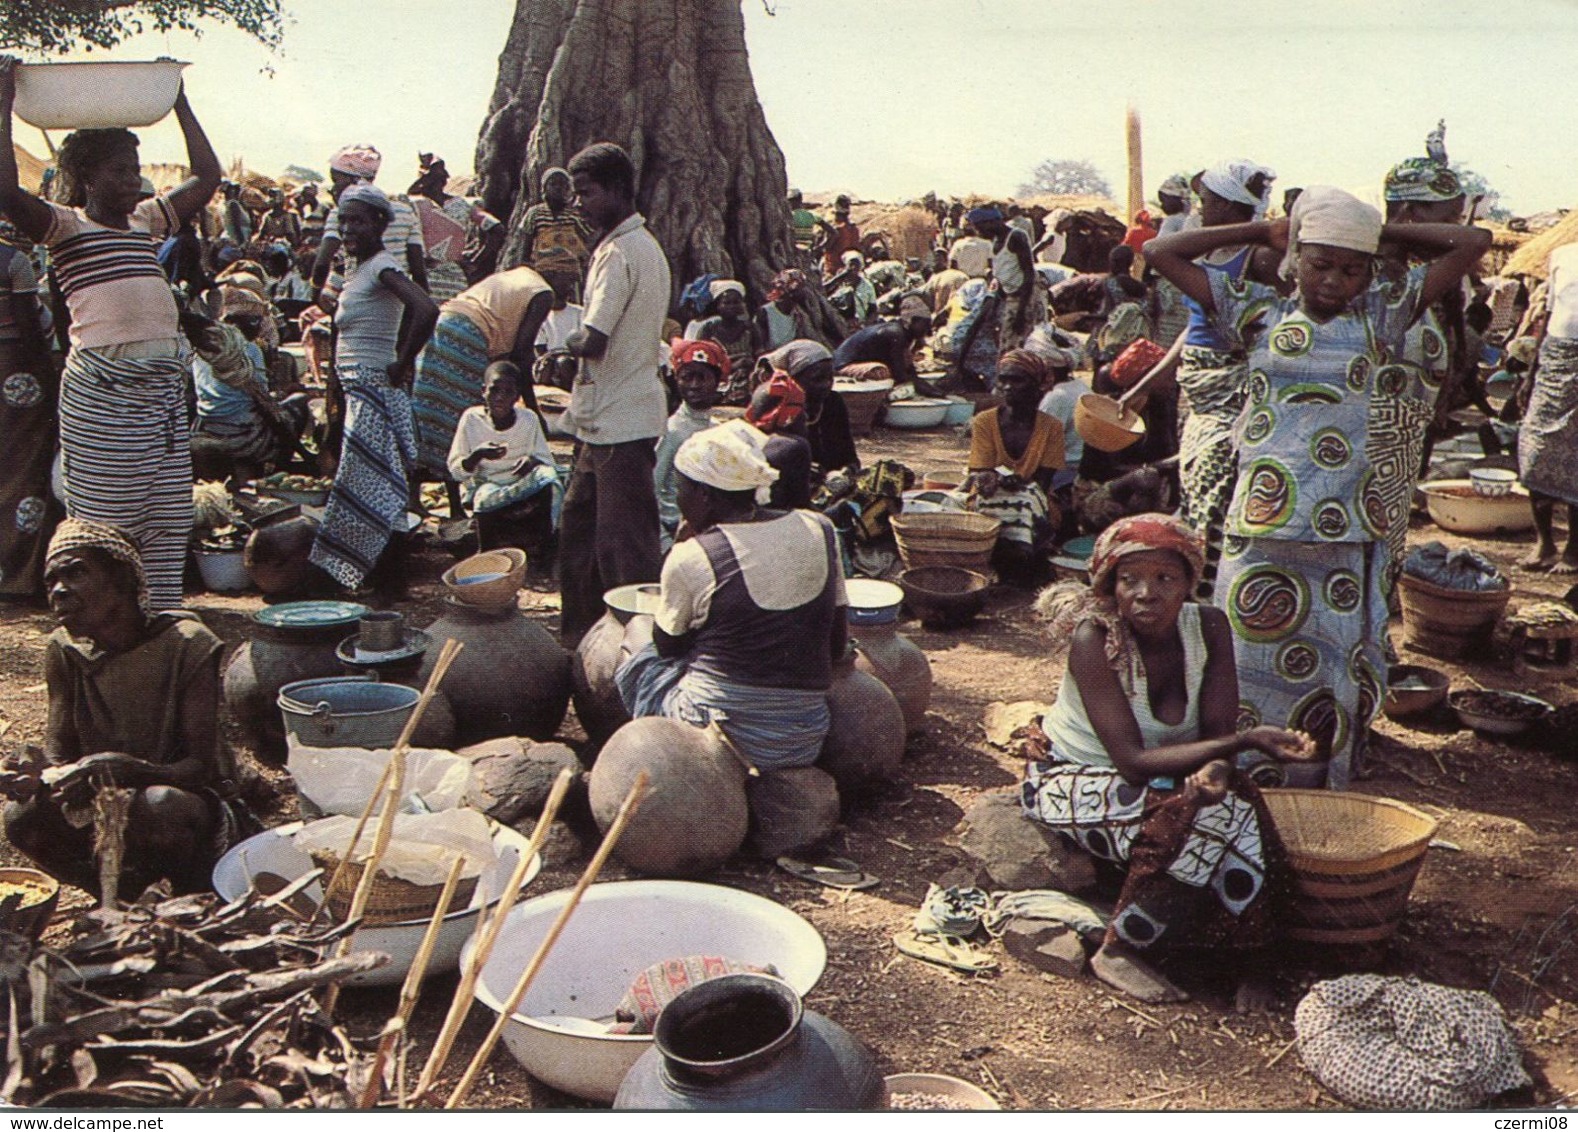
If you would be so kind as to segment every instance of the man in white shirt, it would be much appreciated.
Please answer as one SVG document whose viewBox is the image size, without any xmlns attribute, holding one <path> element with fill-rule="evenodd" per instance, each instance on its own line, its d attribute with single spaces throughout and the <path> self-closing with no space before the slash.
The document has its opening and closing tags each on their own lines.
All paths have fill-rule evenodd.
<svg viewBox="0 0 1578 1132">
<path fill-rule="evenodd" d="M 658 374 L 661 332 L 670 297 L 670 270 L 663 251 L 636 209 L 635 169 L 626 151 L 610 143 L 598 143 L 581 150 L 568 165 L 582 211 L 602 232 L 589 266 L 582 328 L 567 339 L 566 348 L 582 362 L 563 425 L 576 437 L 575 462 L 563 506 L 559 555 L 563 643 L 571 648 L 603 612 L 602 593 L 616 586 L 657 581 L 662 563 L 657 502 L 653 484 L 656 440 L 666 428 L 666 397 Z"/>
</svg>

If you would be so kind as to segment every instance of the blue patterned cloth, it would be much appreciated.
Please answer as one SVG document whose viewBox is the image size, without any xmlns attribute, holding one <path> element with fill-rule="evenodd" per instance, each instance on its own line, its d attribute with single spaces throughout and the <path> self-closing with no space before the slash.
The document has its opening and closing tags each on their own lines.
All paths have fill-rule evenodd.
<svg viewBox="0 0 1578 1132">
<path fill-rule="evenodd" d="M 483 331 L 464 315 L 451 311 L 442 311 L 431 338 L 418 357 L 412 395 L 418 466 L 431 478 L 448 479 L 447 461 L 450 447 L 462 413 L 482 400 L 483 374 L 489 362 L 487 339 Z"/>
<path fill-rule="evenodd" d="M 1218 329 L 1249 352 L 1248 394 L 1233 437 L 1239 451 L 1237 483 L 1226 520 L 1223 556 L 1214 597 L 1232 623 L 1240 679 L 1241 723 L 1274 725 L 1309 732 L 1329 755 L 1328 785 L 1345 789 L 1382 698 L 1389 554 L 1386 539 L 1394 521 L 1396 493 L 1411 486 L 1410 443 L 1420 412 L 1418 369 L 1404 364 L 1405 339 L 1419 309 L 1424 269 L 1414 269 L 1398 283 L 1376 282 L 1343 313 L 1320 323 L 1270 288 L 1210 274 Z"/>
</svg>

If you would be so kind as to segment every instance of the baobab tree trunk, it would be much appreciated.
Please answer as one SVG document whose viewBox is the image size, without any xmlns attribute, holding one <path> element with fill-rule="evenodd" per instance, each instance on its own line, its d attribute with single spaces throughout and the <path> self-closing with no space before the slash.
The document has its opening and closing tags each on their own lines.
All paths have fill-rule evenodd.
<svg viewBox="0 0 1578 1132">
<path fill-rule="evenodd" d="M 565 164 L 582 146 L 599 141 L 617 142 L 631 154 L 638 171 L 638 204 L 670 260 L 675 288 L 706 272 L 741 279 L 758 302 L 776 269 L 794 265 L 783 157 L 765 121 L 750 73 L 740 0 L 517 0 L 515 16 L 501 59 L 495 93 L 479 139 L 476 161 L 485 208 L 510 219 L 511 234 L 501 254 L 501 266 L 520 264 L 527 254 L 520 226 L 527 208 L 539 199 L 543 170 Z"/>
</svg>

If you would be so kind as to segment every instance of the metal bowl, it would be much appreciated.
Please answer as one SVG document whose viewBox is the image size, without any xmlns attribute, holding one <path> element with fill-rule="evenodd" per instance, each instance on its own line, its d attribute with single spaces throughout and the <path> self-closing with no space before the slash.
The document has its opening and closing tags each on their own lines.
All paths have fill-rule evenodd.
<svg viewBox="0 0 1578 1132">
<path fill-rule="evenodd" d="M 252 877 L 265 872 L 291 881 L 316 868 L 309 854 L 297 848 L 289 836 L 300 828 L 300 822 L 267 830 L 232 847 L 216 864 L 211 878 L 215 891 L 227 901 L 238 899 L 252 887 Z M 492 908 L 519 860 L 530 844 L 528 839 L 506 826 L 494 825 L 493 843 L 499 857 L 491 870 L 484 873 L 468 907 L 445 915 L 427 971 L 429 977 L 456 971 L 463 947 L 474 931 L 483 907 Z M 398 985 L 403 982 L 418 951 L 429 921 L 423 920 L 359 929 L 353 936 L 352 950 L 384 952 L 392 957 L 389 964 L 350 978 L 346 985 L 359 986 Z M 315 903 L 322 900 L 322 884 L 314 884 L 305 893 Z M 540 858 L 528 870 L 525 883 L 529 885 L 541 868 Z"/>
<path fill-rule="evenodd" d="M 826 965 L 826 946 L 816 929 L 797 914 L 769 899 L 723 886 L 681 881 L 640 880 L 594 884 L 587 892 L 503 1033 L 504 1043 L 519 1063 L 539 1081 L 574 1096 L 610 1105 L 631 1065 L 651 1047 L 652 1035 L 608 1034 L 605 1027 L 633 979 L 649 966 L 670 959 L 700 954 L 718 956 L 757 966 L 772 966 L 802 997 L 816 985 Z M 478 982 L 474 997 L 497 1014 L 572 893 L 563 889 L 523 903 L 511 911 Z"/>
<path fill-rule="evenodd" d="M 1420 714 L 1437 708 L 1447 700 L 1450 683 L 1450 677 L 1442 671 L 1424 666 L 1399 664 L 1390 667 L 1383 709 L 1388 718 L 1399 719 Z"/>
<path fill-rule="evenodd" d="M 1547 701 L 1526 694 L 1486 689 L 1461 689 L 1451 693 L 1447 699 L 1463 725 L 1481 734 L 1504 736 L 1519 736 L 1547 717 L 1555 709 Z"/>
</svg>

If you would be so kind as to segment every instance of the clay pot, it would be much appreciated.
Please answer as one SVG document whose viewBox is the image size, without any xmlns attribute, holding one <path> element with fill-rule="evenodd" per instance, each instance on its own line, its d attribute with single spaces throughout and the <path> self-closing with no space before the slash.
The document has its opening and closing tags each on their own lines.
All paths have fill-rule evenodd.
<svg viewBox="0 0 1578 1132">
<path fill-rule="evenodd" d="M 630 719 L 614 683 L 614 673 L 635 649 L 626 647 L 626 627 L 642 616 L 650 623 L 650 616 L 642 613 L 644 605 L 658 590 L 653 585 L 631 585 L 610 590 L 604 596 L 606 612 L 583 636 L 575 652 L 572 663 L 573 698 L 577 717 L 590 741 L 581 754 L 584 762 L 590 766 L 600 747 Z"/>
<path fill-rule="evenodd" d="M 307 517 L 299 516 L 275 521 L 258 527 L 248 537 L 244 550 L 243 561 L 257 588 L 266 595 L 285 596 L 304 593 L 314 580 L 314 568 L 308 558 L 318 530 L 318 524 Z"/>
<path fill-rule="evenodd" d="M 897 631 L 895 621 L 863 625 L 855 630 L 857 647 L 856 669 L 878 678 L 893 694 L 903 712 L 906 734 L 914 734 L 923 730 L 932 687 L 932 674 L 929 662 L 923 650 Z"/>
<path fill-rule="evenodd" d="M 679 1111 L 847 1111 L 882 1107 L 886 1090 L 872 1053 L 840 1025 L 804 1007 L 799 995 L 785 981 L 765 975 L 742 973 L 715 977 L 685 989 L 665 1007 L 656 1022 L 653 1045 L 629 1070 L 615 1098 L 614 1108 Z"/>
<path fill-rule="evenodd" d="M 704 730 L 661 717 L 645 717 L 623 725 L 604 746 L 589 776 L 590 805 L 599 828 L 606 832 L 638 774 L 645 769 L 651 777 L 650 790 L 625 829 L 613 853 L 623 864 L 647 876 L 686 877 L 711 872 L 730 858 L 744 843 L 749 825 L 744 767 Z"/>
<path fill-rule="evenodd" d="M 365 606 L 348 602 L 302 602 L 270 606 L 251 615 L 250 636 L 232 656 L 222 676 L 226 706 L 259 760 L 274 766 L 283 765 L 286 757 L 285 732 L 277 704 L 278 692 L 284 685 L 302 680 L 338 675 L 343 670 L 335 649 L 368 610 Z"/>
<path fill-rule="evenodd" d="M 431 641 L 419 673 L 421 683 L 430 675 L 446 640 L 455 639 L 464 645 L 441 685 L 455 710 L 455 742 L 466 746 L 501 736 L 526 736 L 539 740 L 551 739 L 564 719 L 571 693 L 571 660 L 549 633 L 512 604 L 495 609 L 470 606 L 451 601 L 442 616 L 425 629 Z"/>
<path fill-rule="evenodd" d="M 873 783 L 896 778 L 903 756 L 905 737 L 905 718 L 898 701 L 879 679 L 856 668 L 852 653 L 835 663 L 833 681 L 827 695 L 832 721 L 817 766 L 832 775 L 842 793 Z"/>
</svg>

